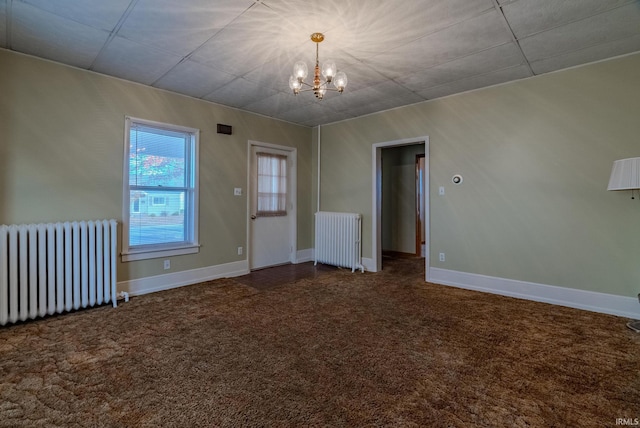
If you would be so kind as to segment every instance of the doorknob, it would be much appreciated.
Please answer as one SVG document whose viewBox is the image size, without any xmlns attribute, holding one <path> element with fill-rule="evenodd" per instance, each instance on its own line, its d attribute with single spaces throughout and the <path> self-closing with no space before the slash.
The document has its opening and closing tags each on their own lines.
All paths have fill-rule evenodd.
<svg viewBox="0 0 640 428">
<path fill-rule="evenodd" d="M 258 217 L 255 215 L 251 215 L 251 219 L 254 220 Z"/>
</svg>

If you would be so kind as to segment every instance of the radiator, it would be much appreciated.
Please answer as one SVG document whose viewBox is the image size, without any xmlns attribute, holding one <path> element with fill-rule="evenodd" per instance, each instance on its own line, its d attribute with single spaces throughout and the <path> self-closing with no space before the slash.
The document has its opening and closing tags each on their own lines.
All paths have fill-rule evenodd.
<svg viewBox="0 0 640 428">
<path fill-rule="evenodd" d="M 0 325 L 108 303 L 116 307 L 116 266 L 117 222 L 113 220 L 92 221 L 0 226 Z"/>
<path fill-rule="evenodd" d="M 315 213 L 315 264 L 320 263 L 343 267 L 351 268 L 353 273 L 357 268 L 364 272 L 364 268 L 361 262 L 361 215 L 353 213 L 321 212 Z"/>
</svg>

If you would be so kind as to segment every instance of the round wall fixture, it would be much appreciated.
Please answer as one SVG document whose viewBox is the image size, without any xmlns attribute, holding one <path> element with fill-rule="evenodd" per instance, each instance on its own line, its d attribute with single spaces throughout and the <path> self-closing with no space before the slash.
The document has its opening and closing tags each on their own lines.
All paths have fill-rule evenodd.
<svg viewBox="0 0 640 428">
<path fill-rule="evenodd" d="M 452 182 L 455 184 L 461 184 L 463 181 L 463 177 L 461 175 L 457 174 L 452 177 Z"/>
</svg>

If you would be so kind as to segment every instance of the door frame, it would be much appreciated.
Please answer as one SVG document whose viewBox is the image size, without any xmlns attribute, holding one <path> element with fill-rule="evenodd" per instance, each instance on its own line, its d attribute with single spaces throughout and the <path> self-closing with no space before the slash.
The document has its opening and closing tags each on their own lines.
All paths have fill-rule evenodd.
<svg viewBox="0 0 640 428">
<path fill-rule="evenodd" d="M 424 182 L 425 214 L 425 281 L 429 279 L 430 261 L 430 227 L 429 166 L 430 162 L 429 147 L 429 135 L 420 137 L 397 140 L 373 144 L 372 149 L 372 262 L 373 271 L 378 273 L 382 268 L 382 227 L 381 223 L 382 211 L 382 163 L 381 156 L 383 148 L 420 144 L 424 144 L 425 164 Z"/>
<path fill-rule="evenodd" d="M 422 253 L 422 238 L 421 240 L 423 226 L 420 218 L 421 216 L 419 193 L 420 162 L 420 159 L 425 158 L 425 172 L 426 170 L 426 154 L 417 154 L 416 157 L 415 168 L 416 178 L 415 183 L 416 181 L 415 197 L 416 207 L 415 214 L 416 218 L 415 225 L 416 223 L 415 233 L 416 249 L 415 247 L 416 256 L 420 257 Z M 424 171 L 422 177 L 423 179 L 422 188 L 424 191 Z M 426 216 L 425 221 L 426 223 Z M 426 227 L 425 232 L 426 234 Z M 426 210 L 426 204 L 425 207 Z M 425 244 L 426 247 L 426 241 Z"/>
<path fill-rule="evenodd" d="M 290 250 L 289 261 L 296 264 L 297 258 L 297 149 L 293 147 L 261 142 L 252 140 L 248 140 L 247 147 L 247 164 L 246 209 L 246 257 L 248 268 L 251 271 L 251 244 L 252 240 L 251 211 L 251 199 L 252 191 L 251 166 L 252 148 L 259 147 L 279 150 L 288 152 L 290 164 L 288 169 L 289 201 L 290 224 L 289 225 L 289 242 Z"/>
</svg>

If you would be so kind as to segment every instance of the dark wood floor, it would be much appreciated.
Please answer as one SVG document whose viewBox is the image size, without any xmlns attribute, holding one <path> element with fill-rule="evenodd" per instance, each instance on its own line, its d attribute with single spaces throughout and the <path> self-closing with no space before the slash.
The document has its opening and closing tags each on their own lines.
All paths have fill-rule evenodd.
<svg viewBox="0 0 640 428">
<path fill-rule="evenodd" d="M 255 270 L 246 275 L 234 278 L 236 281 L 259 290 L 263 290 L 287 283 L 302 279 L 314 278 L 323 273 L 339 269 L 333 266 L 319 264 L 315 266 L 313 262 L 307 262 L 298 264 L 288 264 L 261 269 Z"/>
<path fill-rule="evenodd" d="M 325 272 L 329 272 L 339 268 L 330 265 L 318 264 L 314 266 L 314 262 L 307 262 L 298 264 L 287 264 L 255 270 L 246 275 L 234 278 L 236 281 L 259 290 L 264 290 L 288 283 L 303 279 L 315 278 Z M 413 254 L 393 252 L 383 252 L 383 263 L 391 262 L 401 259 L 410 259 L 421 258 Z"/>
</svg>

